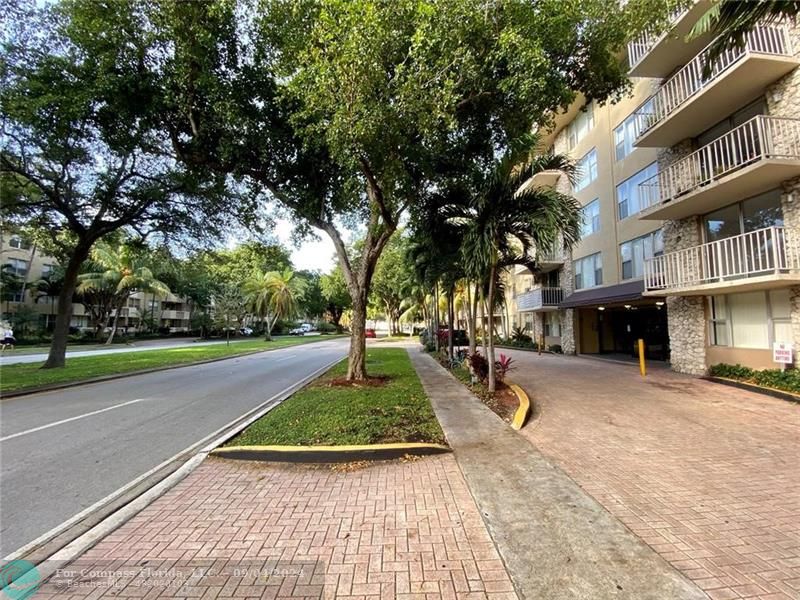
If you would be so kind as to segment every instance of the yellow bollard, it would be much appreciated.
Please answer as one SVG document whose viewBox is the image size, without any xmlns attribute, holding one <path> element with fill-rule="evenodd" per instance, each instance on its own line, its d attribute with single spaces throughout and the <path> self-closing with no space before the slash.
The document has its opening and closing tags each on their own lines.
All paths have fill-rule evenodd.
<svg viewBox="0 0 800 600">
<path fill-rule="evenodd" d="M 640 372 L 643 377 L 646 376 L 645 351 L 644 340 L 640 338 L 638 341 L 638 346 L 639 360 Z"/>
</svg>

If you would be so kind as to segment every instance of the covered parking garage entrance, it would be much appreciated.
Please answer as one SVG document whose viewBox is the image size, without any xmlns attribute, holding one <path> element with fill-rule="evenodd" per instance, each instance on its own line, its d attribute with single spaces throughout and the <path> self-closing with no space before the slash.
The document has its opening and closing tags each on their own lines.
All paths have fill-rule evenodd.
<svg viewBox="0 0 800 600">
<path fill-rule="evenodd" d="M 561 307 L 575 309 L 576 345 L 579 354 L 592 354 L 629 360 L 637 357 L 637 340 L 641 338 L 645 343 L 646 357 L 651 360 L 665 361 L 669 359 L 669 340 L 667 324 L 667 311 L 663 298 L 642 297 L 643 285 L 641 280 L 599 289 L 574 293 L 565 300 Z"/>
</svg>

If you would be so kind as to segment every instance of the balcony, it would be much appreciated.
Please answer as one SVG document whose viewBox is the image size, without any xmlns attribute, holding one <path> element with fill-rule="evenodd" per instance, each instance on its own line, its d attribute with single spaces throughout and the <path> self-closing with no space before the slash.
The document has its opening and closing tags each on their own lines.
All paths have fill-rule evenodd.
<svg viewBox="0 0 800 600">
<path fill-rule="evenodd" d="M 646 260 L 644 271 L 645 295 L 671 295 L 684 296 L 766 289 L 800 283 L 800 240 L 792 236 L 788 230 L 781 227 L 770 227 L 677 251 Z"/>
<path fill-rule="evenodd" d="M 757 116 L 741 125 L 639 184 L 639 197 L 645 208 L 640 219 L 680 219 L 693 215 L 704 214 L 732 203 L 772 189 L 783 181 L 800 175 L 800 119 Z"/>
<path fill-rule="evenodd" d="M 553 311 L 557 310 L 559 303 L 563 301 L 564 296 L 562 288 L 539 287 L 519 295 L 516 298 L 518 312 L 538 312 Z"/>
<path fill-rule="evenodd" d="M 538 172 L 522 184 L 517 192 L 517 194 L 523 191 L 534 190 L 542 188 L 554 188 L 563 172 L 553 169 L 549 169 Z"/>
<path fill-rule="evenodd" d="M 167 319 L 184 320 L 189 318 L 189 311 L 173 310 L 162 310 L 160 315 L 162 319 Z"/>
<path fill-rule="evenodd" d="M 687 41 L 686 40 L 696 21 L 707 11 L 711 4 L 708 0 L 700 0 L 687 9 L 680 8 L 673 11 L 669 18 L 669 27 L 664 33 L 646 32 L 628 44 L 629 76 L 634 77 L 649 77 L 663 79 L 680 66 L 687 63 L 703 49 L 710 41 L 709 36 L 703 36 Z"/>
<path fill-rule="evenodd" d="M 764 88 L 792 70 L 800 63 L 793 55 L 787 28 L 779 26 L 759 26 L 747 35 L 744 47 L 726 51 L 715 62 L 708 77 L 703 77 L 704 50 L 663 84 L 660 88 L 636 113 L 640 129 L 635 145 L 642 147 L 670 147 L 680 141 L 697 135 L 718 122 L 721 116 L 730 114 L 763 93 Z"/>
</svg>

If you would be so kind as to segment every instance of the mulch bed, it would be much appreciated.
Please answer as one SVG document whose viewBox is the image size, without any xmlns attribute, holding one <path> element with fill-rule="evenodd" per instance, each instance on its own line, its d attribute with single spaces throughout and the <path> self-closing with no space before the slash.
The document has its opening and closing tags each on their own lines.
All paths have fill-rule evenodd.
<svg viewBox="0 0 800 600">
<path fill-rule="evenodd" d="M 379 376 L 370 376 L 365 380 L 349 380 L 344 377 L 331 379 L 324 383 L 329 387 L 383 387 L 391 380 L 390 376 L 381 375 Z"/>
</svg>

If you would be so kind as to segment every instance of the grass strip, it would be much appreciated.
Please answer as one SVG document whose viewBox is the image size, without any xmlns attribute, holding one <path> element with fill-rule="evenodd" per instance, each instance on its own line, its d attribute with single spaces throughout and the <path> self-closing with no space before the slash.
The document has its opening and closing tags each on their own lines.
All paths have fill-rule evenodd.
<svg viewBox="0 0 800 600">
<path fill-rule="evenodd" d="M 42 370 L 39 363 L 10 364 L 0 367 L 0 392 L 18 391 L 47 385 L 74 382 L 109 375 L 120 374 L 161 367 L 185 365 L 200 361 L 218 358 L 230 357 L 261 350 L 268 350 L 333 339 L 342 336 L 327 336 L 321 337 L 310 337 L 284 338 L 267 342 L 262 339 L 233 343 L 229 346 L 223 343 L 213 345 L 193 346 L 132 352 L 124 352 L 95 356 L 67 358 L 65 368 Z"/>
<path fill-rule="evenodd" d="M 347 360 L 340 362 L 310 385 L 298 392 L 250 426 L 226 445 L 231 446 L 266 445 L 347 445 L 408 442 L 446 443 L 442 430 L 405 349 L 397 348 L 372 348 L 367 351 L 367 368 L 371 377 L 377 378 L 366 384 L 344 385 L 342 380 L 346 374 Z"/>
</svg>

